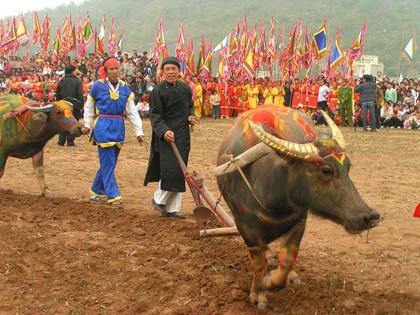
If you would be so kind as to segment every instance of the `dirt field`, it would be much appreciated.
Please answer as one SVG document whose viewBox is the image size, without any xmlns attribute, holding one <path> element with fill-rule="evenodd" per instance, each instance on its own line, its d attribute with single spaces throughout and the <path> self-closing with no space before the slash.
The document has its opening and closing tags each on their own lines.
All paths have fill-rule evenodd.
<svg viewBox="0 0 420 315">
<path fill-rule="evenodd" d="M 278 292 L 270 292 L 268 309 L 262 312 L 248 302 L 251 275 L 246 248 L 239 237 L 199 239 L 200 227 L 191 215 L 194 204 L 189 191 L 184 195 L 183 212 L 188 215 L 187 221 L 162 218 L 151 208 L 151 198 L 156 186 L 142 187 L 148 159 L 148 151 L 136 143 L 132 130 L 128 125 L 127 143 L 122 151 L 117 169 L 117 175 L 125 205 L 121 208 L 88 203 L 90 185 L 98 166 L 96 147 L 89 146 L 85 138 L 76 139 L 77 147 L 57 147 L 55 137 L 46 147 L 46 180 L 57 199 L 50 200 L 38 197 L 39 189 L 29 160 L 9 159 L 5 174 L 0 181 L 0 314 L 288 314 L 420 314 L 420 219 L 411 217 L 415 206 L 420 200 L 420 132 L 393 129 L 372 133 L 342 129 L 348 144 L 347 152 L 352 162 L 351 177 L 367 203 L 384 214 L 385 218 L 377 228 L 361 235 L 348 235 L 343 228 L 325 220 L 310 216 L 295 268 L 303 283 Z M 204 173 L 206 186 L 216 198 L 219 192 L 211 172 L 215 164 L 218 144 L 232 121 L 203 120 L 193 133 L 193 145 L 189 168 Z M 150 136 L 150 123 L 145 121 L 145 133 Z M 222 226 L 216 220 L 211 226 Z"/>
</svg>

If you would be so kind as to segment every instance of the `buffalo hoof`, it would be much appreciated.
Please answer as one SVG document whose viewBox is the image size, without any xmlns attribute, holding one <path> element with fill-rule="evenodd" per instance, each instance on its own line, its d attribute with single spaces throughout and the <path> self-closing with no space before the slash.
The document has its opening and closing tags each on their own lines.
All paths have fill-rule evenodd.
<svg viewBox="0 0 420 315">
<path fill-rule="evenodd" d="M 50 199 L 55 198 L 55 196 L 50 190 L 46 190 L 40 195 L 42 196 Z"/>
<path fill-rule="evenodd" d="M 267 259 L 267 262 L 269 266 L 273 266 L 272 267 L 277 265 L 276 260 L 272 257 L 271 257 Z"/>
<path fill-rule="evenodd" d="M 266 292 L 261 292 L 259 293 L 255 292 L 251 292 L 249 296 L 251 303 L 256 304 L 257 304 L 258 308 L 261 309 L 266 309 L 267 305 L 267 303 Z"/>
<path fill-rule="evenodd" d="M 289 284 L 294 284 L 299 286 L 302 283 L 300 278 L 299 277 L 296 272 L 292 271 L 288 274 L 288 278 L 287 282 L 289 286 Z"/>
<path fill-rule="evenodd" d="M 259 302 L 258 304 L 258 308 L 263 310 L 267 309 L 267 303 L 265 303 Z"/>
</svg>

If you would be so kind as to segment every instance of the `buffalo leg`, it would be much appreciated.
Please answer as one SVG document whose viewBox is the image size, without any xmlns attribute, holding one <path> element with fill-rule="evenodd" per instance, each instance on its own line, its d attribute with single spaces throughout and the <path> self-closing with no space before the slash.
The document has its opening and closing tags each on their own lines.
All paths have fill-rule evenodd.
<svg viewBox="0 0 420 315">
<path fill-rule="evenodd" d="M 278 268 L 272 271 L 266 275 L 263 282 L 266 289 L 279 288 L 284 288 L 292 278 L 297 278 L 297 275 L 293 272 L 291 272 L 293 265 L 296 260 L 298 253 L 299 247 L 305 228 L 306 222 L 306 218 L 297 224 L 284 236 L 282 238 L 283 241 L 280 250 L 278 260 Z"/>
<path fill-rule="evenodd" d="M 7 158 L 7 156 L 2 152 L 0 152 L 0 177 L 1 179 L 4 173 L 5 167 L 5 166 Z"/>
<path fill-rule="evenodd" d="M 41 150 L 33 155 L 32 158 L 33 165 L 35 173 L 36 176 L 41 189 L 41 195 L 49 198 L 54 197 L 54 195 L 47 187 L 45 181 L 44 171 L 43 162 L 43 150 Z"/>
<path fill-rule="evenodd" d="M 258 303 L 258 308 L 265 308 L 267 303 L 266 290 L 263 284 L 263 280 L 264 274 L 268 266 L 266 255 L 268 248 L 265 244 L 261 246 L 250 247 L 249 250 L 250 257 L 253 274 L 253 278 L 252 282 L 251 291 L 249 296 L 251 303 Z"/>
</svg>

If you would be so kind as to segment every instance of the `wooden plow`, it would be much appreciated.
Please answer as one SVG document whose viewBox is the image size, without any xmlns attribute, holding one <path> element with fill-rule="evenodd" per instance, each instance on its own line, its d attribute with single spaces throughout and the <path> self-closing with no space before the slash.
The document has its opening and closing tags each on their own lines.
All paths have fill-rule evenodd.
<svg viewBox="0 0 420 315">
<path fill-rule="evenodd" d="M 200 237 L 235 236 L 239 234 L 234 221 L 215 198 L 211 194 L 204 185 L 204 179 L 202 175 L 194 171 L 190 172 L 187 168 L 174 142 L 170 142 L 172 149 L 181 168 L 185 179 L 189 187 L 195 202 L 196 206 L 193 211 L 193 214 L 198 223 L 203 223 L 210 219 L 213 214 L 222 222 L 225 227 L 223 228 L 208 229 L 200 231 Z M 271 152 L 272 150 L 262 143 L 260 143 L 228 162 L 215 168 L 213 172 L 215 176 L 219 176 L 225 174 L 236 171 L 241 167 L 249 164 L 267 154 Z M 203 200 L 206 202 L 210 209 L 204 205 Z"/>
<path fill-rule="evenodd" d="M 222 228 L 203 230 L 200 231 L 200 237 L 209 237 L 233 235 L 239 235 L 234 221 L 215 198 L 211 194 L 204 185 L 204 179 L 202 175 L 194 171 L 190 172 L 187 168 L 174 142 L 170 142 L 172 149 L 181 168 L 185 179 L 189 187 L 195 202 L 196 206 L 193 211 L 193 214 L 198 223 L 203 223 L 209 219 L 214 214 L 222 223 L 226 227 Z M 210 208 L 210 209 L 204 205 L 203 201 L 205 201 Z"/>
</svg>

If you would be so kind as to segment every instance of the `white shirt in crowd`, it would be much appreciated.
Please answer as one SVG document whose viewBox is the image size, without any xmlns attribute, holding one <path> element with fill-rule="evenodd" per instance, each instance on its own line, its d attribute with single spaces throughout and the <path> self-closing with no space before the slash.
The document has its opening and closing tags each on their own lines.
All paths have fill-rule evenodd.
<svg viewBox="0 0 420 315">
<path fill-rule="evenodd" d="M 327 101 L 329 91 L 331 90 L 324 84 L 325 85 L 320 86 L 319 91 L 318 97 L 317 101 L 319 102 L 323 101 Z"/>
</svg>

